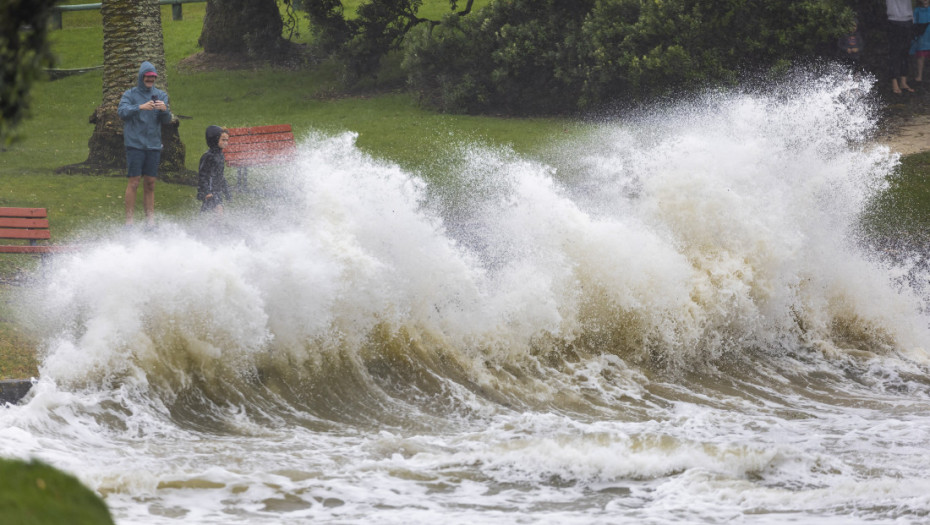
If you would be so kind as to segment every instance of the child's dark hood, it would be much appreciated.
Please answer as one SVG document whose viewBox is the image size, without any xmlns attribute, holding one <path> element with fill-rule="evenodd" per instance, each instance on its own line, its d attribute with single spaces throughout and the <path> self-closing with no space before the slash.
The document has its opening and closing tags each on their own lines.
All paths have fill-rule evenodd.
<svg viewBox="0 0 930 525">
<path fill-rule="evenodd" d="M 215 125 L 210 125 L 206 130 L 205 134 L 208 147 L 212 149 L 218 148 L 218 142 L 221 136 L 224 132 L 223 128 Z"/>
</svg>

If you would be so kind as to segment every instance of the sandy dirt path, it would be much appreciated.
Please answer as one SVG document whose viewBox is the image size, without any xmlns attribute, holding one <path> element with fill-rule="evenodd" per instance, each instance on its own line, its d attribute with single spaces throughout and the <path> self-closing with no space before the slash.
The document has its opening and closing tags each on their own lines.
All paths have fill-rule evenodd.
<svg viewBox="0 0 930 525">
<path fill-rule="evenodd" d="M 891 132 L 878 136 L 877 143 L 888 145 L 894 151 L 906 155 L 923 152 L 930 150 L 930 115 L 912 115 L 900 121 Z"/>
</svg>

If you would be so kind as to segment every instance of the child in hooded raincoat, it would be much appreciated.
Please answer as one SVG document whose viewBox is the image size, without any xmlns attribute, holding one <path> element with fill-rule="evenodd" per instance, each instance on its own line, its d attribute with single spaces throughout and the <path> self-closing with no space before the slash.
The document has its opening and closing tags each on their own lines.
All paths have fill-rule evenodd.
<svg viewBox="0 0 930 525">
<path fill-rule="evenodd" d="M 844 63 L 855 68 L 858 68 L 864 46 L 864 42 L 861 34 L 858 28 L 858 22 L 854 21 L 848 33 L 838 39 L 838 47 L 840 58 Z"/>
<path fill-rule="evenodd" d="M 198 184 L 197 199 L 202 201 L 201 212 L 212 211 L 220 215 L 224 214 L 223 202 L 231 199 L 227 182 L 224 175 L 225 161 L 223 150 L 228 145 L 229 137 L 227 130 L 218 126 L 212 125 L 207 128 L 205 133 L 208 151 L 201 156 L 198 172 Z"/>
</svg>

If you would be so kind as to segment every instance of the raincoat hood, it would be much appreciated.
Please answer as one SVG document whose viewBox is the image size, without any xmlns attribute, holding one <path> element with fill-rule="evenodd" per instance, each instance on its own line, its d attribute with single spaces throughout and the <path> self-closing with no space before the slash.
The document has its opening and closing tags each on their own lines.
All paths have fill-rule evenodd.
<svg viewBox="0 0 930 525">
<path fill-rule="evenodd" d="M 212 126 L 207 127 L 205 134 L 206 138 L 206 143 L 210 149 L 218 148 L 218 142 L 221 136 L 224 132 L 223 128 L 215 125 L 210 125 Z"/>
<path fill-rule="evenodd" d="M 156 67 L 155 69 L 154 65 L 147 61 L 143 61 L 141 65 L 139 70 L 137 83 L 137 87 L 144 91 L 148 92 L 151 88 L 146 87 L 143 80 L 145 73 L 153 72 L 157 74 Z"/>
</svg>

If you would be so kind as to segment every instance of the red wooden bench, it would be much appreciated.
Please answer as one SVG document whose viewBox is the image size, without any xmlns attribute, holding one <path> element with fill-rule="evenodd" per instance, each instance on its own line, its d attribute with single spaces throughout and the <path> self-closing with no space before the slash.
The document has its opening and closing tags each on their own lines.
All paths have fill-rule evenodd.
<svg viewBox="0 0 930 525">
<path fill-rule="evenodd" d="M 39 244 L 38 241 L 50 241 L 50 231 L 46 208 L 26 208 L 0 207 L 0 239 L 6 240 L 21 241 L 17 244 L 0 244 L 0 253 L 39 254 L 44 257 L 48 254 L 74 250 L 74 246 Z"/>
<path fill-rule="evenodd" d="M 248 167 L 283 163 L 293 158 L 296 153 L 296 146 L 291 126 L 287 124 L 277 125 L 235 128 L 229 128 L 229 144 L 224 150 L 224 155 L 228 166 L 237 168 L 237 189 L 244 189 L 247 185 L 247 171 Z"/>
</svg>

